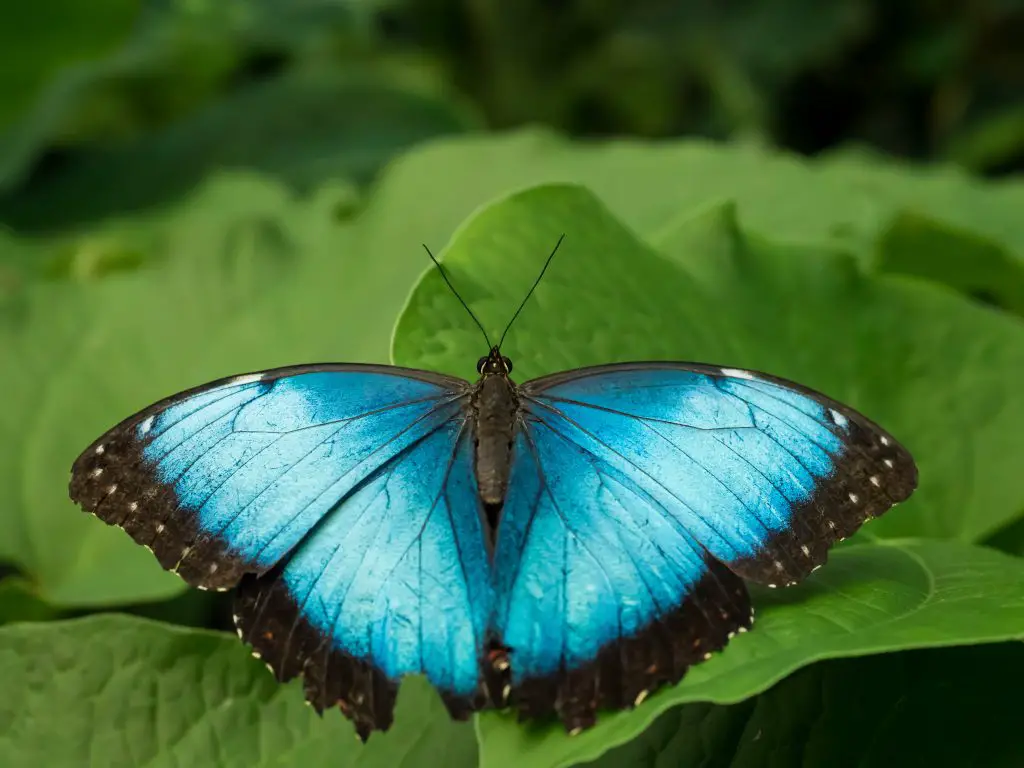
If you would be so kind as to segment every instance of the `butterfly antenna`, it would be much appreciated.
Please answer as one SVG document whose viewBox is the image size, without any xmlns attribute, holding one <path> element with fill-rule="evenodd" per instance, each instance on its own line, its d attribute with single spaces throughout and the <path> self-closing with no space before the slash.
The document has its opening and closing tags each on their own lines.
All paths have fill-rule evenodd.
<svg viewBox="0 0 1024 768">
<path fill-rule="evenodd" d="M 559 238 L 534 283 L 513 316 L 506 327 L 499 342 L 498 347 L 500 349 L 509 330 L 540 282 L 552 260 L 557 252 L 561 243 L 565 236 L 564 232 Z"/>
<path fill-rule="evenodd" d="M 456 290 L 443 267 L 430 251 L 426 244 L 422 244 L 430 258 L 439 271 L 446 284 L 465 309 L 481 331 L 489 349 L 492 347 L 485 329 L 478 319 Z"/>
</svg>

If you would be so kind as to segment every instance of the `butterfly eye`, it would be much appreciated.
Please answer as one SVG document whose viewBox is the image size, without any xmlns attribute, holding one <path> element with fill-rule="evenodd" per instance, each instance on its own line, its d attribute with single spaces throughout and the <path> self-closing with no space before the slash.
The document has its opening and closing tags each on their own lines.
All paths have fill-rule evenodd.
<svg viewBox="0 0 1024 768">
<path fill-rule="evenodd" d="M 488 361 L 488 357 L 480 357 L 477 364 L 477 369 L 478 373 L 483 374 L 485 369 L 485 367 Z"/>
<path fill-rule="evenodd" d="M 502 357 L 503 362 L 506 370 L 506 372 L 510 373 L 512 371 L 513 367 L 512 361 L 507 357 Z"/>
</svg>

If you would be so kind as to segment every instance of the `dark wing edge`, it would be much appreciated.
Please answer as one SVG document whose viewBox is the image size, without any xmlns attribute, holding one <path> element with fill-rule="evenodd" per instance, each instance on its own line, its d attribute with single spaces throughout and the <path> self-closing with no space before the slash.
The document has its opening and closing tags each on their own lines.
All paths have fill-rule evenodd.
<svg viewBox="0 0 1024 768">
<path fill-rule="evenodd" d="M 249 573 L 243 576 L 236 592 L 233 618 L 239 638 L 254 648 L 254 656 L 263 660 L 280 683 L 302 676 L 306 700 L 319 714 L 334 705 L 352 722 L 361 741 L 365 742 L 374 730 L 386 731 L 391 727 L 400 681 L 390 678 L 375 664 L 332 646 L 332 638 L 313 626 L 289 592 L 282 576 L 291 558 L 291 554 L 264 575 Z M 401 461 L 447 423 L 443 422 L 397 453 L 343 497 L 306 535 L 303 541 L 313 536 L 331 514 L 362 487 Z M 458 696 L 437 688 L 451 718 L 465 721 L 476 711 L 491 706 L 482 685 L 475 697 Z M 454 444 L 439 497 L 448 493 L 448 483 L 463 441 L 472 437 L 467 421 Z M 291 551 L 298 552 L 302 542 Z"/>
<path fill-rule="evenodd" d="M 520 388 L 528 398 L 543 394 L 549 388 L 591 376 L 623 371 L 674 370 L 703 374 L 713 379 L 753 379 L 780 386 L 798 393 L 821 405 L 833 423 L 825 425 L 843 440 L 843 451 L 833 455 L 834 472 L 819 483 L 813 495 L 793 507 L 791 514 L 792 526 L 771 535 L 756 555 L 730 562 L 729 567 L 745 579 L 771 587 L 795 585 L 824 564 L 832 544 L 850 537 L 866 522 L 882 515 L 911 496 L 918 484 L 918 470 L 910 452 L 882 427 L 852 408 L 808 387 L 777 376 L 757 371 L 697 363 L 652 361 L 602 365 L 561 372 L 526 382 Z"/>
<path fill-rule="evenodd" d="M 446 389 L 452 397 L 461 396 L 470 385 L 464 380 L 428 371 L 375 364 L 324 363 L 281 367 L 264 371 L 225 377 L 166 397 L 125 419 L 92 442 L 73 463 L 69 485 L 69 497 L 85 511 L 128 533 L 135 542 L 149 548 L 163 568 L 176 573 L 191 586 L 222 591 L 235 586 L 243 574 L 252 570 L 251 564 L 234 554 L 218 539 L 204 536 L 193 516 L 181 512 L 173 487 L 161 482 L 143 459 L 144 444 L 135 436 L 135 427 L 143 421 L 190 397 L 219 387 L 258 382 L 267 383 L 297 375 L 318 372 L 368 372 L 422 380 Z M 192 563 L 205 562 L 211 565 L 206 569 L 181 567 L 186 558 Z M 446 396 L 439 392 L 439 401 Z"/>
<path fill-rule="evenodd" d="M 652 693 L 664 686 L 677 684 L 691 667 L 704 661 L 726 646 L 731 638 L 748 630 L 754 623 L 754 612 L 746 586 L 740 577 L 705 551 L 702 556 L 705 569 L 703 576 L 689 587 L 679 604 L 635 633 L 604 644 L 591 661 L 571 669 L 563 667 L 555 674 L 527 678 L 509 689 L 506 704 L 517 709 L 520 721 L 558 716 L 568 734 L 573 735 L 594 726 L 599 710 L 618 710 L 636 708 Z M 530 458 L 541 478 L 542 494 L 547 484 L 536 450 L 532 448 Z M 520 426 L 531 446 L 535 441 L 526 422 Z M 551 430 L 567 440 L 572 440 L 539 416 Z M 510 649 L 512 666 L 515 662 L 514 649 Z M 633 484 L 635 493 L 646 495 Z M 621 482 L 630 482 L 615 472 Z M 538 500 L 531 514 L 537 514 Z M 652 498 L 650 504 L 660 507 Z"/>
</svg>

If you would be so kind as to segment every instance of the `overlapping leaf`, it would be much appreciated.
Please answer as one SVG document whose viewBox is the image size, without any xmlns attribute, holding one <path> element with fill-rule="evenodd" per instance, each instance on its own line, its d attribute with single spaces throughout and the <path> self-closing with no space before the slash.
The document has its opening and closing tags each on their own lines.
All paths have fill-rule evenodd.
<svg viewBox="0 0 1024 768">
<path fill-rule="evenodd" d="M 543 131 L 522 131 L 503 136 L 464 140 L 440 140 L 403 158 L 382 181 L 368 225 L 376 227 L 381 243 L 422 239 L 429 243 L 444 243 L 459 223 L 483 202 L 531 184 L 572 181 L 587 186 L 629 227 L 646 237 L 654 236 L 680 216 L 689 216 L 708 204 L 735 200 L 743 226 L 785 242 L 818 242 L 839 245 L 869 264 L 875 257 L 877 242 L 905 211 L 991 241 L 996 248 L 964 253 L 960 272 L 971 271 L 984 276 L 983 288 L 997 297 L 1008 291 L 1018 297 L 1024 289 L 1024 216 L 1024 182 L 982 183 L 952 168 L 918 168 L 849 153 L 817 162 L 766 150 L 694 141 L 657 144 L 624 141 L 597 146 L 570 143 Z M 917 251 L 911 260 L 900 259 L 898 271 L 946 280 L 959 289 L 955 273 L 935 273 L 928 251 Z"/>
<path fill-rule="evenodd" d="M 88 764 L 127 768 L 142 765 L 172 768 L 184 765 L 251 766 L 316 765 L 412 768 L 442 758 L 447 768 L 470 768 L 476 765 L 476 747 L 471 723 L 452 723 L 437 694 L 420 680 L 407 681 L 400 692 L 393 729 L 361 746 L 351 725 L 335 710 L 319 718 L 304 703 L 300 684 L 283 686 L 230 635 L 180 628 L 119 615 L 101 615 L 79 620 L 0 627 L 0 679 L 4 680 L 5 694 L 0 701 L 0 766 L 44 765 L 50 768 Z"/>
</svg>

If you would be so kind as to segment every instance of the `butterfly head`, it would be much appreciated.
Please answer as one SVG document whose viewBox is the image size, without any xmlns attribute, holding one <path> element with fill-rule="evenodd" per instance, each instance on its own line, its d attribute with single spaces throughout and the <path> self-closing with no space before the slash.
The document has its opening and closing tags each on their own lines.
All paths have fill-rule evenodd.
<svg viewBox="0 0 1024 768">
<path fill-rule="evenodd" d="M 495 375 L 507 376 L 512 371 L 513 365 L 509 357 L 503 356 L 497 346 L 493 346 L 488 355 L 479 359 L 477 365 L 477 370 L 480 375 L 484 377 Z"/>
</svg>

